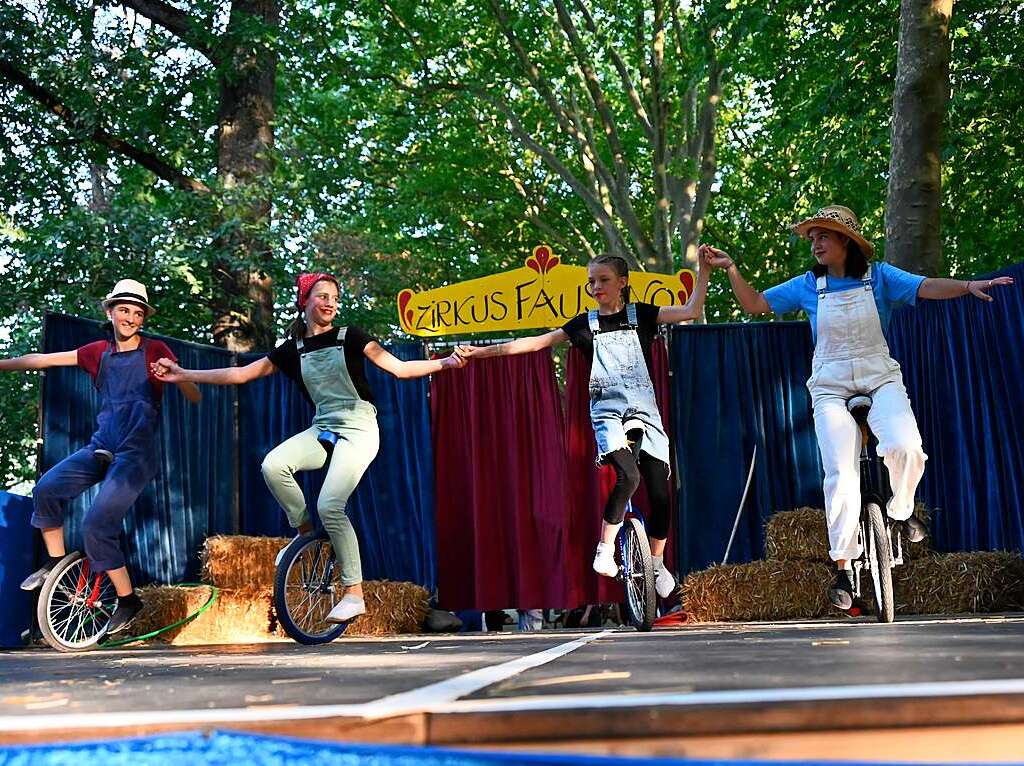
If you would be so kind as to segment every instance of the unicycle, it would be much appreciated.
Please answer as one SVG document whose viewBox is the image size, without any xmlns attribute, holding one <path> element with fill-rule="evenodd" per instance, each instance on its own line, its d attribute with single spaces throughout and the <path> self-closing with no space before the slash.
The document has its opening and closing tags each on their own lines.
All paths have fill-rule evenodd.
<svg viewBox="0 0 1024 766">
<path fill-rule="evenodd" d="M 638 631 L 650 631 L 656 618 L 656 599 L 654 571 L 649 542 L 642 514 L 633 507 L 630 498 L 627 502 L 624 522 L 618 536 L 618 550 L 620 559 L 619 578 L 624 584 L 626 610 L 629 623 Z M 642 423 L 634 420 L 624 424 L 629 445 L 635 456 L 639 456 L 640 446 L 644 433 Z"/>
<path fill-rule="evenodd" d="M 91 572 L 89 560 L 79 552 L 72 552 L 60 560 L 47 576 L 41 587 L 37 603 L 37 621 L 44 640 L 54 649 L 61 652 L 78 652 L 92 649 L 104 638 L 117 604 L 116 589 L 106 574 Z"/>
<path fill-rule="evenodd" d="M 892 570 L 903 563 L 903 543 L 899 525 L 888 519 L 883 509 L 891 493 L 887 474 L 876 452 L 877 440 L 871 432 L 866 419 L 873 400 L 868 396 L 858 394 L 847 401 L 847 408 L 859 426 L 861 434 L 861 449 L 859 461 L 862 505 L 858 533 L 862 554 L 852 561 L 854 598 L 862 596 L 862 573 L 866 571 L 870 576 L 876 603 L 876 615 L 879 622 L 890 623 L 894 620 L 895 609 Z"/>
<path fill-rule="evenodd" d="M 348 625 L 327 622 L 326 618 L 341 598 L 344 588 L 340 580 L 340 568 L 337 564 L 332 545 L 326 533 L 321 530 L 296 537 L 283 551 L 276 569 L 274 588 L 274 603 L 277 617 L 288 636 L 302 645 L 315 645 L 330 642 L 342 634 Z"/>
</svg>

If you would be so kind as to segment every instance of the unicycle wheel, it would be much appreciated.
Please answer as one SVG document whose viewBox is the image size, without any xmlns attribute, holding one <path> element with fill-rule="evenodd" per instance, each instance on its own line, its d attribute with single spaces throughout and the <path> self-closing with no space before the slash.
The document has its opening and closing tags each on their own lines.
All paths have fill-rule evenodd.
<svg viewBox="0 0 1024 766">
<path fill-rule="evenodd" d="M 65 556 L 51 571 L 42 585 L 37 603 L 37 619 L 44 641 L 56 650 L 64 653 L 91 650 L 104 638 L 117 604 L 116 589 L 105 573 L 92 573 L 89 560 L 77 551 Z"/>
<path fill-rule="evenodd" d="M 643 524 L 637 518 L 629 517 L 624 523 L 620 540 L 620 550 L 627 616 L 631 625 L 639 631 L 648 631 L 652 629 L 656 614 L 656 599 L 653 566 L 648 538 Z"/>
<path fill-rule="evenodd" d="M 871 538 L 868 555 L 875 596 L 877 618 L 879 622 L 890 623 L 894 621 L 894 599 L 891 552 L 887 528 L 884 515 L 880 506 L 874 502 L 865 504 L 865 513 L 869 522 Z"/>
<path fill-rule="evenodd" d="M 334 624 L 326 621 L 327 616 L 340 599 L 344 590 L 335 561 L 333 547 L 325 533 L 302 535 L 288 545 L 282 555 L 275 574 L 274 603 L 277 617 L 288 636 L 302 644 L 313 645 L 331 642 L 345 631 L 347 624 Z"/>
</svg>

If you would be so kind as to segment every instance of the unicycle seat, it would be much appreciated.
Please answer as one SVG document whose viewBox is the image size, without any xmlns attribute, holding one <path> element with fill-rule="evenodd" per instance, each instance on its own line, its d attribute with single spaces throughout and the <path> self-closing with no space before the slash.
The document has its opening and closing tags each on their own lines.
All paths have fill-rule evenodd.
<svg viewBox="0 0 1024 766">
<path fill-rule="evenodd" d="M 339 438 L 339 434 L 328 430 L 321 430 L 317 437 L 318 441 L 330 457 Z"/>
<path fill-rule="evenodd" d="M 847 409 L 858 423 L 862 425 L 866 424 L 868 414 L 871 408 L 873 401 L 869 395 L 863 394 L 857 394 L 847 400 L 846 405 Z"/>
<path fill-rule="evenodd" d="M 633 453 L 635 458 L 639 458 L 640 446 L 643 438 L 646 432 L 646 427 L 642 421 L 634 416 L 627 416 L 623 422 L 623 429 L 627 438 L 627 443 L 629 448 Z"/>
</svg>

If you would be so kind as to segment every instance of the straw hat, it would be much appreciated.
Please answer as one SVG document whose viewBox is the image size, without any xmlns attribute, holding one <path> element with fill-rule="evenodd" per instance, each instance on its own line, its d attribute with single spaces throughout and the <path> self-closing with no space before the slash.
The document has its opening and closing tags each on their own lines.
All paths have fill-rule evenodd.
<svg viewBox="0 0 1024 766">
<path fill-rule="evenodd" d="M 873 258 L 874 248 L 872 244 L 862 236 L 860 223 L 857 217 L 849 208 L 839 205 L 830 205 L 821 208 L 812 216 L 790 226 L 791 231 L 803 238 L 809 239 L 809 231 L 813 228 L 824 228 L 839 232 L 847 236 L 856 242 L 867 259 Z"/>
<path fill-rule="evenodd" d="M 147 318 L 157 312 L 148 302 L 148 293 L 146 287 L 138 281 L 130 279 L 121 279 L 102 302 L 103 309 L 107 310 L 113 305 L 119 303 L 131 303 L 139 305 L 144 308 Z"/>
</svg>

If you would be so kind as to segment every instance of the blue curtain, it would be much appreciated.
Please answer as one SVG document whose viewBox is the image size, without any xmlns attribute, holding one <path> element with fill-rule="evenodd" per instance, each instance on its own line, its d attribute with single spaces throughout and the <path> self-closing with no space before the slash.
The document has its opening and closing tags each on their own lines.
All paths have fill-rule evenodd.
<svg viewBox="0 0 1024 766">
<path fill-rule="evenodd" d="M 730 563 L 763 558 L 763 524 L 772 513 L 805 505 L 822 506 L 822 474 L 805 382 L 810 375 L 811 339 L 807 322 L 775 322 L 767 323 L 696 325 L 673 328 L 669 337 L 673 411 L 674 469 L 677 478 L 678 566 L 681 574 L 722 561 L 745 483 L 753 449 L 757 445 L 755 473 L 729 558 Z"/>
<path fill-rule="evenodd" d="M 360 538 L 364 575 L 368 579 L 387 579 L 417 582 L 433 592 L 436 582 L 433 455 L 431 439 L 427 378 L 401 381 L 367 363 L 367 376 L 375 396 L 381 435 L 380 451 L 357 488 L 347 510 Z M 311 424 L 314 409 L 303 399 L 297 387 L 283 375 L 277 374 L 253 381 L 240 389 L 240 479 L 241 531 L 246 534 L 269 535 L 292 535 L 282 511 L 268 490 L 259 470 L 263 458 L 273 447 Z M 302 473 L 301 483 L 311 511 L 315 514 L 315 504 L 326 471 Z M 422 359 L 424 354 L 420 344 L 401 344 L 388 349 L 401 359 Z M 261 355 L 243 355 L 238 363 L 245 364 Z"/>
<path fill-rule="evenodd" d="M 159 445 L 161 470 L 139 498 L 125 520 L 125 544 L 129 570 L 136 584 L 196 580 L 199 573 L 199 551 L 207 535 L 232 532 L 237 528 L 234 492 L 235 452 L 233 438 L 235 391 L 232 387 L 203 387 L 203 401 L 198 406 L 190 404 L 174 386 L 168 386 L 164 393 Z M 44 436 L 41 471 L 46 471 L 69 454 L 87 444 L 95 428 L 100 399 L 89 375 L 75 367 L 58 367 L 47 370 L 42 387 L 42 428 Z M 47 313 L 44 328 L 44 351 L 49 352 L 70 350 L 102 338 L 100 322 Z M 205 368 L 231 365 L 231 352 L 154 335 L 164 341 L 187 368 Z M 70 503 L 66 527 L 72 547 L 81 547 L 81 522 L 97 487 Z"/>
<path fill-rule="evenodd" d="M 722 558 L 742 492 L 754 442 L 758 445 L 757 466 L 729 561 L 752 560 L 763 556 L 763 522 L 774 512 L 804 505 L 822 507 L 822 474 L 806 387 L 813 350 L 806 321 L 675 327 L 670 334 L 675 468 L 679 485 L 678 504 L 680 572 L 701 568 Z M 1024 265 L 1019 264 L 997 273 L 1014 276 L 1016 285 L 992 290 L 993 304 L 969 297 L 948 301 L 924 301 L 895 313 L 887 337 L 894 357 L 900 362 L 929 459 L 918 497 L 934 510 L 934 545 L 941 550 L 1024 550 L 1024 438 Z"/>
<path fill-rule="evenodd" d="M 894 314 L 889 333 L 891 351 L 901 365 L 929 459 L 918 496 L 935 509 L 933 528 L 935 546 L 942 550 L 1024 550 L 1024 437 L 1024 264 L 1018 264 L 997 273 L 1015 277 L 1015 285 L 991 290 L 995 302 L 987 303 L 970 296 L 948 301 L 924 301 Z"/>
</svg>

